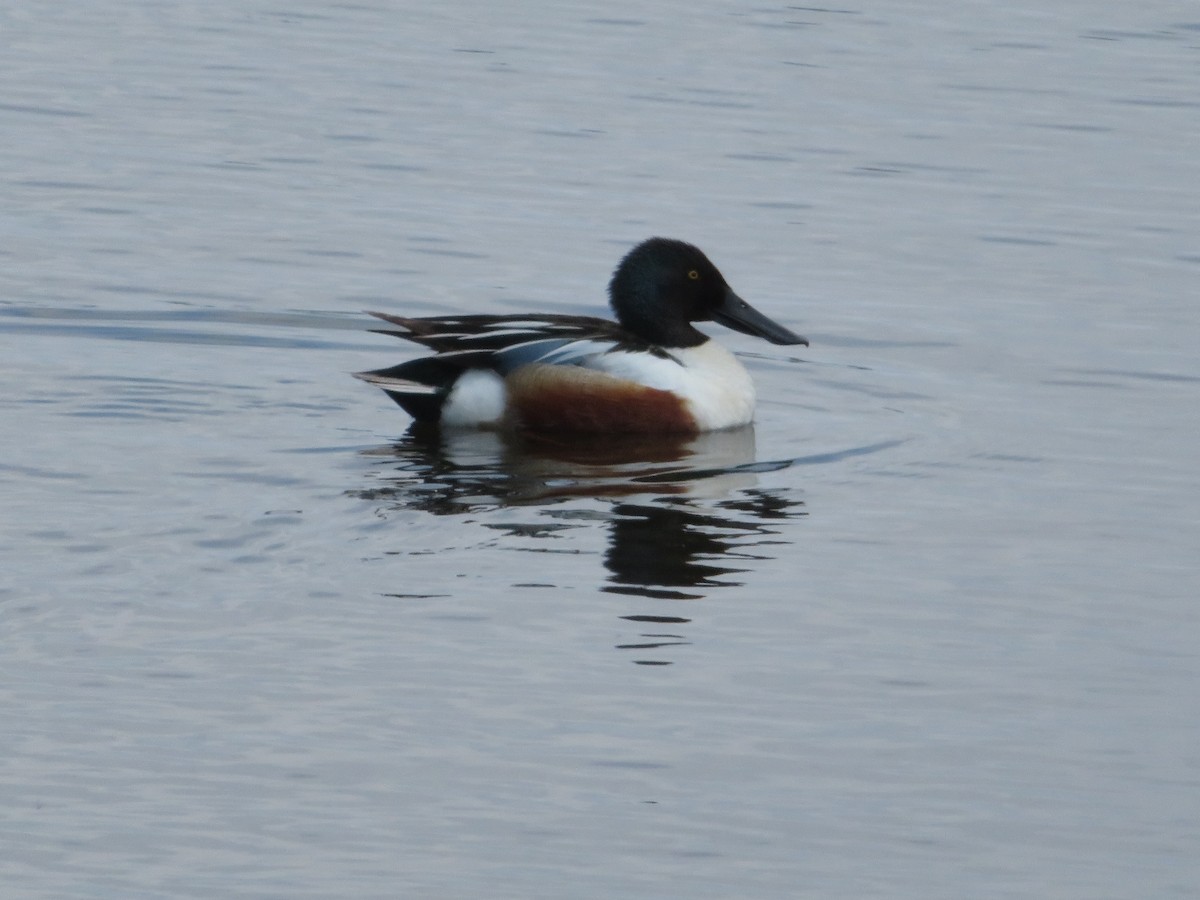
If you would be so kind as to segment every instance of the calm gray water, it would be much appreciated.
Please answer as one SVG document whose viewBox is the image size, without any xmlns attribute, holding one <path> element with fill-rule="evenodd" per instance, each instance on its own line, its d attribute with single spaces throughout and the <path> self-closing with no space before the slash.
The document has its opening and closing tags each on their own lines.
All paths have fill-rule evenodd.
<svg viewBox="0 0 1200 900">
<path fill-rule="evenodd" d="M 733 3 L 189 4 L 81 0 L 0 10 L 0 723 L 0 894 L 24 898 L 1194 898 L 1200 891 L 1200 576 L 1200 8 L 1191 0 L 739 6 Z M 726 332 L 760 387 L 756 427 L 690 442 L 532 446 L 483 436 L 417 440 L 397 407 L 346 373 L 399 361 L 409 349 L 370 332 L 363 312 L 602 312 L 607 275 L 628 246 L 657 233 L 703 246 L 743 297 L 813 340 L 811 348 L 779 348 Z"/>
</svg>

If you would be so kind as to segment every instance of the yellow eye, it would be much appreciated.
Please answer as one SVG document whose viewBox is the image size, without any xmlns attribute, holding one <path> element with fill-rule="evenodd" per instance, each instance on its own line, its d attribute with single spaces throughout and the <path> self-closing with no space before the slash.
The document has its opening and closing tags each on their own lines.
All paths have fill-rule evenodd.
<svg viewBox="0 0 1200 900">
<path fill-rule="evenodd" d="M 691 280 L 699 280 L 700 276 L 699 271 L 694 269 L 687 272 L 687 277 Z"/>
</svg>

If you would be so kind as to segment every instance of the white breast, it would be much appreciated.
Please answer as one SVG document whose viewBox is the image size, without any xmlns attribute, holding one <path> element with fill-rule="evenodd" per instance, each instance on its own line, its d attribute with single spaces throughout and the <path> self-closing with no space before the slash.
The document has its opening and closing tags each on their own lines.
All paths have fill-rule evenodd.
<svg viewBox="0 0 1200 900">
<path fill-rule="evenodd" d="M 648 353 L 613 353 L 593 357 L 594 366 L 609 373 L 647 386 L 669 391 L 684 398 L 700 430 L 716 430 L 737 427 L 752 421 L 755 403 L 755 388 L 749 375 L 733 354 L 712 339 L 696 347 L 670 350 L 671 354 L 678 362 Z"/>
</svg>

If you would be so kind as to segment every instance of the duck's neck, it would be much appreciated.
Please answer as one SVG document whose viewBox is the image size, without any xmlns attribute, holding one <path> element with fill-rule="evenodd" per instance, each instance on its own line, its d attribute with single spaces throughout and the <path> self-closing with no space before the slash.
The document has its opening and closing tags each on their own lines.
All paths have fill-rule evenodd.
<svg viewBox="0 0 1200 900">
<path fill-rule="evenodd" d="M 689 322 L 678 322 L 640 321 L 623 318 L 620 322 L 624 328 L 653 344 L 668 350 L 698 347 L 709 340 L 708 336 L 697 329 Z"/>
<path fill-rule="evenodd" d="M 708 337 L 682 317 L 663 317 L 660 312 L 662 308 L 657 297 L 645 298 L 628 295 L 612 303 L 615 315 L 622 327 L 650 343 L 666 348 L 686 348 L 699 346 L 707 341 Z"/>
</svg>

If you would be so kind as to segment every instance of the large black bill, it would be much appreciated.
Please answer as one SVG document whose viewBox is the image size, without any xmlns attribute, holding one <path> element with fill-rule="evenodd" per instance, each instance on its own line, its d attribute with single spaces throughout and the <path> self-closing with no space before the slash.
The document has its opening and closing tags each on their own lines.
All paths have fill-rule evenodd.
<svg viewBox="0 0 1200 900">
<path fill-rule="evenodd" d="M 780 325 L 756 310 L 729 289 L 720 307 L 713 312 L 713 320 L 736 331 L 763 338 L 773 343 L 783 345 L 808 344 L 807 339 Z"/>
</svg>

